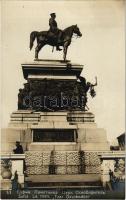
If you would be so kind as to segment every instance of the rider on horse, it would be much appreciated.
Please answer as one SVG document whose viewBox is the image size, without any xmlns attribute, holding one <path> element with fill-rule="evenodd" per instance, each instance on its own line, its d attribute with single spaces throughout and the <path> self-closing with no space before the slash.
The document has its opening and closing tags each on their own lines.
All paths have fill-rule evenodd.
<svg viewBox="0 0 126 200">
<path fill-rule="evenodd" d="M 58 37 L 57 42 L 56 50 L 60 50 L 58 51 L 63 50 L 59 48 L 59 43 L 61 43 L 61 38 L 62 32 L 59 28 L 58 30 L 56 19 L 55 21 L 56 15 L 55 13 L 52 13 L 50 14 L 51 18 L 49 20 L 49 25 L 50 27 L 49 32 L 51 32 L 57 36 Z"/>
<path fill-rule="evenodd" d="M 49 19 L 49 23 L 50 29 L 47 31 L 42 31 L 40 32 L 36 31 L 32 31 L 30 34 L 30 50 L 31 50 L 34 44 L 35 38 L 37 41 L 37 45 L 35 49 L 35 58 L 38 59 L 38 54 L 41 49 L 46 45 L 48 45 L 53 46 L 53 50 L 56 45 L 56 50 L 62 50 L 58 47 L 61 46 L 63 47 L 63 56 L 64 62 L 66 59 L 67 52 L 69 45 L 70 47 L 71 41 L 73 34 L 75 34 L 80 37 L 82 36 L 82 35 L 77 25 L 72 25 L 66 28 L 62 31 L 63 30 L 58 29 L 57 24 L 56 20 L 55 22 L 56 15 L 55 13 L 51 13 L 51 18 Z"/>
</svg>

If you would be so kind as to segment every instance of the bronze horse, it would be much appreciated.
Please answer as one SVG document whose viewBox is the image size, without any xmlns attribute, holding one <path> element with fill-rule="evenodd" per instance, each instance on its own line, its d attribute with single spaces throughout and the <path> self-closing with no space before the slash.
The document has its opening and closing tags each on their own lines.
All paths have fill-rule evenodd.
<svg viewBox="0 0 126 200">
<path fill-rule="evenodd" d="M 32 33 L 31 31 L 30 38 L 30 50 L 32 49 L 33 45 L 35 39 L 37 39 L 37 45 L 35 49 L 35 58 L 38 59 L 38 54 L 42 47 L 46 45 L 57 46 L 57 35 L 55 35 L 55 34 L 48 31 L 36 32 L 38 31 L 33 31 Z M 73 35 L 74 34 L 75 34 L 79 37 L 83 36 L 82 35 L 78 27 L 76 26 L 78 25 L 73 25 L 67 28 L 62 31 L 61 42 L 62 43 L 58 43 L 59 46 L 63 46 L 63 51 L 64 53 L 63 58 L 65 62 L 66 59 L 67 51 L 68 47 L 71 43 L 71 39 Z"/>
</svg>

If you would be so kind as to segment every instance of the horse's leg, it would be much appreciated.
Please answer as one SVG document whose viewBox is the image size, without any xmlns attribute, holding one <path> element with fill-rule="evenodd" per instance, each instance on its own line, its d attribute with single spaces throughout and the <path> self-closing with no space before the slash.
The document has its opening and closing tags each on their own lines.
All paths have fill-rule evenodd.
<svg viewBox="0 0 126 200">
<path fill-rule="evenodd" d="M 64 53 L 63 58 L 65 62 L 66 60 L 67 51 L 68 47 L 68 44 L 65 44 L 64 47 L 63 51 Z"/>
<path fill-rule="evenodd" d="M 38 59 L 38 54 L 41 49 L 45 44 L 46 43 L 38 43 L 36 48 L 35 49 L 35 58 Z"/>
</svg>

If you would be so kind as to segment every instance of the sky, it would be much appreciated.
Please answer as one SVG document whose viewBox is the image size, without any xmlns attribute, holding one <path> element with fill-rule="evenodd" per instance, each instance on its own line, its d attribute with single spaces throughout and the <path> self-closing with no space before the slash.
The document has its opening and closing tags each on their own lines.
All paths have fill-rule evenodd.
<svg viewBox="0 0 126 200">
<path fill-rule="evenodd" d="M 98 85 L 96 89 L 97 96 L 93 99 L 88 95 L 88 107 L 90 108 L 90 112 L 94 113 L 96 122 L 99 128 L 105 128 L 107 132 L 107 137 L 109 141 L 115 140 L 117 136 L 123 133 L 125 129 L 125 96 L 124 92 L 125 86 L 125 58 L 124 45 L 125 41 L 124 12 L 124 0 L 81 0 L 67 1 L 59 0 L 45 1 L 15 0 L 3 1 L 1 0 L 1 26 L 2 30 L 1 35 L 2 48 L 1 55 L 1 96 L 2 106 L 1 121 L 2 128 L 6 128 L 9 122 L 11 113 L 17 110 L 17 96 L 19 88 L 22 88 L 26 80 L 24 80 L 21 67 L 21 63 L 30 62 L 34 61 L 34 50 L 36 43 L 31 52 L 29 49 L 29 36 L 32 31 L 41 31 L 49 29 L 48 22 L 50 17 L 50 13 L 55 12 L 57 16 L 56 19 L 60 30 L 72 25 L 77 24 L 83 36 L 80 38 L 73 38 L 72 43 L 68 50 L 67 59 L 69 59 L 73 62 L 84 65 L 82 74 L 88 81 L 93 82 L 95 81 L 95 76 L 97 76 L 98 81 Z M 39 59 L 62 59 L 62 52 L 56 52 L 52 53 L 52 47 L 46 46 L 39 52 Z"/>
</svg>

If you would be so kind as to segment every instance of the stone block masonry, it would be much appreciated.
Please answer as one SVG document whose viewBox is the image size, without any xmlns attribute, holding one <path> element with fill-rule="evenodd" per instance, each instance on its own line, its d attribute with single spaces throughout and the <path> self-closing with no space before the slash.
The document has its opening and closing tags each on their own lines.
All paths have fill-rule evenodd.
<svg viewBox="0 0 126 200">
<path fill-rule="evenodd" d="M 26 154 L 25 155 L 26 171 L 27 175 L 28 175 L 49 174 L 49 167 L 53 165 L 55 168 L 55 174 L 79 174 L 83 173 L 83 174 L 87 173 L 92 174 L 90 173 L 96 174 L 94 173 L 99 174 L 100 172 L 100 160 L 98 156 L 98 152 L 70 151 L 54 151 L 52 157 L 51 151 L 42 151 L 44 152 L 38 151 L 28 151 L 24 153 Z"/>
</svg>

